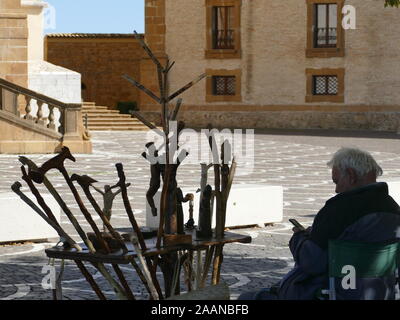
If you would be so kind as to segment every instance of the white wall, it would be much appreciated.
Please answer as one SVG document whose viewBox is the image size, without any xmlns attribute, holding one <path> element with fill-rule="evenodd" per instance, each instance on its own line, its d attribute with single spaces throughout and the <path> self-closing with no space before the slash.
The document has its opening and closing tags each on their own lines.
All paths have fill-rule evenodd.
<svg viewBox="0 0 400 320">
<path fill-rule="evenodd" d="M 29 89 L 33 90 L 66 103 L 81 103 L 82 100 L 81 95 L 81 74 L 59 66 L 43 61 L 33 61 L 29 64 L 28 71 L 28 85 Z"/>
</svg>

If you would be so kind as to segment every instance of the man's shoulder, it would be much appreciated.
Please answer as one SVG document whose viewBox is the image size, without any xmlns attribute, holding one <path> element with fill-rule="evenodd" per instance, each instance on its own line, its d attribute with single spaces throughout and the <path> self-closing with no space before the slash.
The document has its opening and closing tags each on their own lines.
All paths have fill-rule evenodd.
<svg viewBox="0 0 400 320">
<path fill-rule="evenodd" d="M 371 213 L 362 217 L 346 228 L 339 239 L 366 242 L 381 242 L 396 239 L 396 238 L 400 239 L 400 214 L 389 212 L 378 212 L 374 213 Z"/>
<path fill-rule="evenodd" d="M 344 192 L 337 194 L 326 201 L 324 208 L 334 208 L 340 206 L 352 204 L 364 204 L 368 203 L 381 204 L 389 204 L 394 207 L 398 207 L 399 206 L 389 194 L 388 191 L 388 187 L 387 183 L 383 182 L 379 182 L 353 189 L 349 191 Z"/>
<path fill-rule="evenodd" d="M 315 218 L 313 225 L 312 239 L 323 248 L 326 248 L 328 239 L 335 239 L 346 230 L 346 228 L 365 216 L 374 213 L 381 213 L 400 214 L 400 209 L 397 203 L 388 195 L 386 183 L 376 183 L 378 184 L 369 185 L 362 188 L 358 188 L 351 191 L 338 194 L 327 201 L 324 207 L 320 210 Z"/>
</svg>

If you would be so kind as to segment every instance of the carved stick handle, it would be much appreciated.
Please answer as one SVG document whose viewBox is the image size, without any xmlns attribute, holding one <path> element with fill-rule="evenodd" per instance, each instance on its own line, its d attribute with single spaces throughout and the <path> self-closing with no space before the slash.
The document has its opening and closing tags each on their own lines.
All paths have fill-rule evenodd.
<svg viewBox="0 0 400 320">
<path fill-rule="evenodd" d="M 126 182 L 125 184 L 126 178 L 123 170 L 123 166 L 121 163 L 117 163 L 116 166 L 119 178 L 119 184 L 121 189 L 121 193 L 126 211 L 134 231 L 137 234 L 138 240 L 142 250 L 145 251 L 147 250 L 143 235 L 137 223 L 133 213 L 132 207 L 131 207 L 127 193 Z"/>
<path fill-rule="evenodd" d="M 73 194 L 76 201 L 79 207 L 85 218 L 95 233 L 97 238 L 99 241 L 104 250 L 109 253 L 111 251 L 108 245 L 102 236 L 100 231 L 97 226 L 90 214 L 87 210 L 79 194 L 67 172 L 63 166 L 60 171 L 64 177 L 64 178 Z"/>
<path fill-rule="evenodd" d="M 54 187 L 44 175 L 43 179 L 43 183 L 56 200 L 72 224 L 79 235 L 86 245 L 90 252 L 94 253 L 96 251 L 93 246 L 93 245 L 79 224 L 79 223 L 75 217 Z M 28 166 L 30 170 L 37 170 L 38 168 L 36 164 L 31 160 L 23 156 L 20 156 L 19 159 L 20 162 Z"/>
</svg>

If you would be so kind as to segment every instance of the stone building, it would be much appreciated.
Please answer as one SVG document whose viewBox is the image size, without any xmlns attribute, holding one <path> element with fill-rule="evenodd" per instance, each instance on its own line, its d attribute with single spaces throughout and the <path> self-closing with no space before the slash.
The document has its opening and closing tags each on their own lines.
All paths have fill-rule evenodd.
<svg viewBox="0 0 400 320">
<path fill-rule="evenodd" d="M 201 73 L 207 73 L 208 77 L 183 95 L 183 112 L 181 116 L 191 127 L 203 127 L 210 123 L 216 127 L 265 128 L 295 128 L 299 129 L 316 128 L 357 129 L 397 131 L 399 125 L 400 89 L 400 9 L 384 7 L 384 0 L 206 0 L 146 0 L 145 17 L 145 40 L 164 62 L 166 57 L 176 62 L 171 72 L 171 91 L 185 84 Z M 157 80 L 151 61 L 143 59 L 140 66 L 142 83 L 153 89 L 157 89 Z M 342 23 L 344 5 L 352 5 L 356 11 L 356 30 L 343 30 Z M 157 121 L 156 105 L 144 95 L 140 94 L 140 109 L 152 119 Z"/>
<path fill-rule="evenodd" d="M 83 101 L 92 101 L 99 105 L 111 108 L 116 108 L 117 103 L 127 101 L 138 102 L 138 91 L 124 79 L 121 77 L 124 73 L 136 79 L 140 79 L 140 62 L 142 55 L 142 49 L 133 34 L 86 34 L 78 33 L 76 34 L 50 34 L 45 37 L 45 60 L 51 63 L 57 64 L 80 73 L 82 77 L 82 97 Z"/>
<path fill-rule="evenodd" d="M 40 0 L 0 0 L 0 87 L 1 91 L 0 100 L 0 153 L 48 153 L 55 152 L 63 146 L 68 146 L 74 153 L 91 153 L 91 143 L 83 127 L 81 111 L 81 101 L 80 74 L 43 61 L 43 10 L 47 4 Z"/>
</svg>

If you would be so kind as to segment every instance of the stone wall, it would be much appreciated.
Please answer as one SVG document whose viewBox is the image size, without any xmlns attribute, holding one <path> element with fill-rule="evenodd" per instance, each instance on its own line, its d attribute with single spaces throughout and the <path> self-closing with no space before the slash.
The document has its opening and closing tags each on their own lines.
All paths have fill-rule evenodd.
<svg viewBox="0 0 400 320">
<path fill-rule="evenodd" d="M 28 38 L 27 15 L 24 9 L 21 7 L 20 0 L 1 0 L 0 3 L 0 77 L 22 86 L 27 86 L 27 78 L 28 68 L 27 64 L 28 50 Z"/>
<path fill-rule="evenodd" d="M 171 75 L 171 83 L 177 86 L 190 80 L 194 76 L 202 73 L 207 69 L 242 69 L 242 103 L 264 105 L 278 104 L 283 105 L 304 104 L 306 92 L 306 68 L 345 68 L 345 104 L 386 105 L 399 105 L 400 95 L 400 68 L 398 58 L 400 54 L 400 35 L 397 31 L 400 26 L 400 10 L 393 8 L 383 8 L 383 1 L 367 0 L 346 0 L 345 4 L 353 5 L 357 11 L 357 30 L 345 30 L 345 57 L 323 58 L 306 58 L 305 51 L 307 39 L 307 10 L 306 1 L 290 0 L 285 1 L 265 0 L 242 1 L 241 20 L 242 55 L 241 59 L 206 59 L 204 54 L 206 39 L 206 0 L 166 0 L 166 52 L 176 64 Z M 205 104 L 205 81 L 183 96 L 187 104 Z M 184 25 L 185 33 L 179 32 Z"/>
<path fill-rule="evenodd" d="M 383 7 L 383 1 L 369 0 L 345 0 L 344 4 L 356 7 L 356 30 L 345 30 L 345 57 L 317 58 L 306 58 L 307 36 L 307 1 L 291 0 L 284 1 L 262 0 L 241 0 L 241 58 L 221 59 L 206 58 L 206 0 L 147 0 L 148 12 L 156 15 L 158 24 L 162 19 L 159 15 L 162 10 L 151 9 L 156 6 L 165 7 L 165 51 L 171 60 L 176 62 L 171 72 L 170 87 L 171 92 L 185 84 L 209 69 L 241 70 L 241 102 L 206 102 L 206 81 L 204 80 L 182 95 L 186 119 L 189 125 L 195 126 L 206 123 L 207 118 L 218 126 L 232 125 L 245 127 L 324 128 L 354 128 L 380 130 L 397 130 L 397 124 L 391 120 L 400 110 L 400 64 L 398 60 L 400 53 L 400 34 L 396 31 L 400 26 L 400 9 Z M 344 69 L 344 102 L 305 102 L 307 81 L 306 69 Z M 152 19 L 146 15 L 146 38 L 151 45 L 157 29 L 152 27 Z M 151 102 L 140 105 L 144 111 L 151 112 L 157 107 Z M 152 38 L 147 38 L 148 30 L 152 31 Z M 163 34 L 159 27 L 158 36 Z M 345 112 L 350 109 L 357 112 Z"/>
<path fill-rule="evenodd" d="M 1 136 L 0 145 L 0 154 L 17 154 L 22 153 L 22 154 L 45 153 L 54 153 L 56 149 L 60 146 L 60 140 L 54 133 L 48 135 L 41 133 L 43 132 L 42 128 L 38 128 L 32 123 L 31 128 L 21 126 L 21 123 L 14 123 L 5 118 L 3 113 L 2 115 L 0 110 L 0 132 Z"/>
<path fill-rule="evenodd" d="M 134 39 L 133 35 L 125 35 L 67 34 L 47 35 L 45 41 L 45 59 L 49 62 L 77 72 L 81 74 L 83 87 L 82 94 L 83 101 L 96 102 L 97 105 L 103 105 L 115 109 L 118 101 L 134 101 L 138 102 L 139 98 L 137 89 L 124 79 L 123 80 L 122 75 L 126 74 L 135 79 L 140 81 L 140 59 L 142 50 L 138 42 Z"/>
<path fill-rule="evenodd" d="M 374 111 L 364 112 L 346 112 L 316 111 L 264 111 L 256 112 L 236 111 L 232 112 L 220 111 L 182 111 L 178 120 L 182 120 L 186 123 L 188 128 L 199 129 L 207 128 L 210 123 L 214 128 L 224 129 L 223 128 L 235 129 L 239 128 L 256 129 L 327 129 L 350 130 L 362 130 L 385 131 L 400 132 L 400 112 L 378 112 Z M 161 126 L 160 115 L 158 112 L 147 111 L 142 113 L 151 121 Z"/>
</svg>

